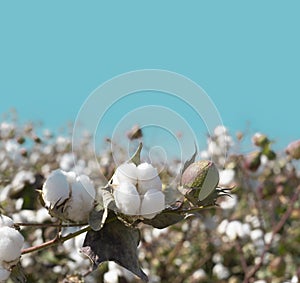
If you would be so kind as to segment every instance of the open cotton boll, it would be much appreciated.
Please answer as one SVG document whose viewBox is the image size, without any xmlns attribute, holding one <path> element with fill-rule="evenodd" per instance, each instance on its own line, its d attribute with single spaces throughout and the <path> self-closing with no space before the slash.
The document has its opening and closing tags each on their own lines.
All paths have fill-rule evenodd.
<svg viewBox="0 0 300 283">
<path fill-rule="evenodd" d="M 119 185 L 120 184 L 124 182 L 127 182 L 132 184 L 135 185 L 137 184 L 137 169 L 134 163 L 124 163 L 118 167 L 116 171 L 115 176 L 118 181 Z"/>
<path fill-rule="evenodd" d="M 67 201 L 66 218 L 75 222 L 83 222 L 87 220 L 89 214 L 93 207 L 94 203 L 95 195 L 96 193 L 93 185 L 88 176 L 82 175 L 77 177 L 75 182 L 71 186 L 71 198 Z"/>
<path fill-rule="evenodd" d="M 4 261 L 8 262 L 17 260 L 21 255 L 21 250 L 24 243 L 24 239 L 22 235 L 16 230 L 14 228 L 6 227 L 1 227 L 0 230 L 0 262 Z"/>
<path fill-rule="evenodd" d="M 0 267 L 0 282 L 3 282 L 9 278 L 11 272 L 5 269 L 1 266 Z"/>
<path fill-rule="evenodd" d="M 14 224 L 13 220 L 11 218 L 4 215 L 0 215 L 0 227 L 5 227 L 5 226 L 13 228 Z"/>
<path fill-rule="evenodd" d="M 62 171 L 58 169 L 58 170 L 53 171 L 49 176 L 43 186 L 42 193 L 43 191 L 43 198 L 47 207 L 52 207 L 56 204 L 60 204 L 64 202 L 68 197 L 69 199 L 69 186 L 65 172 Z"/>
<path fill-rule="evenodd" d="M 144 194 L 149 190 L 152 189 L 161 190 L 162 188 L 162 183 L 156 169 L 151 164 L 147 163 L 141 163 L 137 168 L 138 188 L 139 193 L 143 195 Z"/>
<path fill-rule="evenodd" d="M 140 196 L 136 188 L 133 184 L 128 182 L 123 182 L 125 183 L 121 183 L 119 187 L 117 187 L 114 191 L 114 197 L 116 205 L 121 212 L 127 215 L 137 215 L 140 205 Z"/>
<path fill-rule="evenodd" d="M 221 170 L 219 173 L 220 178 L 219 183 L 220 186 L 224 186 L 224 187 L 232 185 L 232 184 L 234 180 L 235 175 L 235 171 L 232 169 L 223 169 L 225 170 Z"/>
<path fill-rule="evenodd" d="M 161 191 L 154 189 L 149 189 L 145 194 L 142 201 L 140 213 L 144 218 L 152 219 L 153 218 L 165 208 L 165 199 L 164 195 Z"/>
</svg>

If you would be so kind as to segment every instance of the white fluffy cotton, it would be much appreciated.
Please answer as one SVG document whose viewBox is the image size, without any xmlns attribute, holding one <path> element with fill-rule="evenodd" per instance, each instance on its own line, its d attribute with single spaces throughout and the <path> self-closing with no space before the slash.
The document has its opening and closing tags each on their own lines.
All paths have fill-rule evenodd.
<svg viewBox="0 0 300 283">
<path fill-rule="evenodd" d="M 13 228 L 8 227 L 4 226 L 6 227 L 0 227 L 0 262 L 4 261 L 7 262 L 14 261 L 20 257 L 21 255 L 21 250 L 24 243 L 24 239 L 22 235 L 16 230 Z"/>
<path fill-rule="evenodd" d="M 11 218 L 4 215 L 0 215 L 0 227 L 5 227 L 5 226 L 13 228 L 14 224 L 14 222 Z"/>
<path fill-rule="evenodd" d="M 69 196 L 70 191 L 69 190 L 69 184 L 66 177 L 66 174 L 62 171 L 58 169 L 58 170 L 53 171 L 49 176 L 43 186 L 43 198 L 47 207 L 52 207 L 56 204 L 58 205 L 64 202 Z"/>
<path fill-rule="evenodd" d="M 160 191 L 155 189 L 151 189 L 147 191 L 143 197 L 142 203 L 141 205 L 140 214 L 145 218 L 151 219 L 153 218 L 164 209 L 165 203 L 165 199 L 164 194 Z"/>
<path fill-rule="evenodd" d="M 118 167 L 113 177 L 114 195 L 116 205 L 121 212 L 128 215 L 139 215 L 150 219 L 163 210 L 165 206 L 165 198 L 162 192 L 162 183 L 158 174 L 157 169 L 148 163 L 143 163 L 136 167 L 133 163 L 125 163 Z"/>
<path fill-rule="evenodd" d="M 120 184 L 120 185 L 114 192 L 114 196 L 116 204 L 120 211 L 125 214 L 130 215 L 137 215 L 139 210 L 140 204 L 140 196 L 136 189 L 136 188 L 132 183 L 126 182 L 124 182 Z"/>
<path fill-rule="evenodd" d="M 67 207 L 66 212 L 67 218 L 75 222 L 81 222 L 87 220 L 89 213 L 93 207 L 95 196 L 95 190 L 93 185 L 88 177 L 84 175 L 81 175 L 76 178 L 75 182 L 72 183 L 71 190 L 72 191 L 71 196 L 67 203 Z"/>
<path fill-rule="evenodd" d="M 159 176 L 158 175 L 156 167 L 155 169 L 151 164 L 145 163 L 141 163 L 137 168 L 138 188 L 138 192 L 139 190 L 140 194 L 145 194 L 148 190 L 152 189 L 161 190 L 162 188 L 162 183 Z"/>
<path fill-rule="evenodd" d="M 5 269 L 0 265 L 0 282 L 2 282 L 8 279 L 10 275 L 11 272 Z"/>
<path fill-rule="evenodd" d="M 117 168 L 115 175 L 113 179 L 115 184 L 120 184 L 124 182 L 127 182 L 132 184 L 135 185 L 137 184 L 137 169 L 135 164 L 133 163 L 124 163 Z"/>
<path fill-rule="evenodd" d="M 96 193 L 93 184 L 88 176 L 83 175 L 77 176 L 75 172 L 65 172 L 61 170 L 54 170 L 47 179 L 43 187 L 43 196 L 46 206 L 51 209 L 56 205 L 60 205 L 65 201 L 64 208 L 64 218 L 74 222 L 83 222 L 87 220 L 90 211 L 92 210 Z"/>
</svg>

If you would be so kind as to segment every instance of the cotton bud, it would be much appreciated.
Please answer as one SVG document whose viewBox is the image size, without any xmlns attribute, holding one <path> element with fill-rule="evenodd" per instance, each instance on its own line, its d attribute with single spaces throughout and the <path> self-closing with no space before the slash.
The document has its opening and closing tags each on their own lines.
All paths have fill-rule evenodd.
<svg viewBox="0 0 300 283">
<path fill-rule="evenodd" d="M 191 202 L 195 205 L 200 201 L 202 201 L 208 197 L 208 196 L 214 192 L 219 182 L 219 175 L 218 170 L 214 163 L 211 161 L 206 160 L 202 160 L 191 164 L 183 173 L 181 179 L 182 188 L 182 192 L 189 200 Z"/>
<path fill-rule="evenodd" d="M 140 213 L 144 218 L 152 219 L 153 218 L 164 209 L 165 205 L 165 199 L 164 195 L 161 191 L 154 189 L 149 189 L 145 194 L 142 201 Z"/>
<path fill-rule="evenodd" d="M 127 134 L 128 139 L 132 140 L 141 138 L 143 135 L 141 128 L 140 129 L 139 125 L 134 125 L 132 128 Z"/>
<path fill-rule="evenodd" d="M 270 142 L 266 135 L 265 135 L 261 133 L 257 133 L 252 137 L 252 141 L 254 145 L 258 146 L 263 148 L 264 147 L 270 143 Z"/>
<path fill-rule="evenodd" d="M 152 164 L 146 163 L 141 163 L 137 168 L 138 186 L 138 190 L 141 195 L 145 194 L 148 190 L 152 189 L 161 190 L 162 188 L 162 183 L 158 175 L 157 171 L 158 170 L 151 165 Z"/>
<path fill-rule="evenodd" d="M 300 140 L 295 140 L 297 141 L 292 142 L 287 146 L 286 150 L 285 150 L 288 155 L 292 158 L 297 160 L 300 159 Z"/>
<path fill-rule="evenodd" d="M 261 152 L 256 151 L 258 152 L 253 152 L 246 156 L 245 159 L 245 163 L 244 161 L 245 168 L 253 172 L 254 172 L 258 169 L 261 164 Z"/>
<path fill-rule="evenodd" d="M 116 205 L 121 212 L 127 215 L 137 215 L 139 211 L 140 205 L 140 196 L 136 188 L 132 183 L 128 182 L 123 182 L 114 191 L 114 197 L 116 204 Z"/>
</svg>

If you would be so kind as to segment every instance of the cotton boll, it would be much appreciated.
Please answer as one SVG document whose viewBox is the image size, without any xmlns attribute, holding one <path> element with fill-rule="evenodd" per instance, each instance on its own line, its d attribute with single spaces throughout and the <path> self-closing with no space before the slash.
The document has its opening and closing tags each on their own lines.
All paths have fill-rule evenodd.
<svg viewBox="0 0 300 283">
<path fill-rule="evenodd" d="M 229 186 L 233 183 L 235 175 L 235 171 L 232 169 L 226 169 L 219 172 L 220 179 L 219 184 L 219 185 L 224 187 L 228 187 Z"/>
<path fill-rule="evenodd" d="M 152 189 L 161 190 L 162 188 L 162 183 L 156 169 L 151 164 L 145 163 L 141 163 L 137 168 L 138 188 L 139 193 L 143 195 L 144 194 L 149 190 Z"/>
<path fill-rule="evenodd" d="M 9 277 L 11 272 L 5 269 L 0 265 L 0 282 L 5 282 L 5 279 L 6 281 Z"/>
<path fill-rule="evenodd" d="M 20 257 L 21 255 L 21 250 L 24 243 L 24 239 L 22 235 L 16 230 L 12 228 L 8 227 L 1 227 L 0 230 L 0 262 L 2 261 L 11 262 L 9 261 L 14 261 Z"/>
<path fill-rule="evenodd" d="M 59 170 L 54 170 L 49 176 L 43 186 L 43 198 L 47 207 L 52 207 L 56 204 L 60 204 L 64 202 L 68 197 L 69 199 L 69 186 L 66 175 L 65 175 L 63 171 Z"/>
<path fill-rule="evenodd" d="M 68 201 L 66 205 L 67 206 L 66 213 L 66 217 L 70 220 L 76 222 L 82 222 L 87 221 L 89 213 L 92 210 L 95 197 L 95 190 L 93 185 L 89 178 L 89 177 L 82 175 L 77 177 L 75 182 L 71 185 L 71 197 Z"/>
<path fill-rule="evenodd" d="M 153 218 L 165 208 L 165 199 L 164 195 L 161 191 L 154 189 L 149 189 L 145 194 L 142 201 L 140 213 L 144 218 L 152 219 Z"/>
<path fill-rule="evenodd" d="M 135 185 L 136 185 L 137 181 L 137 169 L 134 163 L 124 163 L 118 167 L 116 171 L 115 176 L 119 183 L 127 182 L 132 184 Z"/>
<path fill-rule="evenodd" d="M 223 280 L 228 278 L 230 274 L 229 273 L 228 267 L 227 269 L 222 263 L 218 263 L 213 267 L 212 271 L 213 273 L 219 280 Z"/>
<path fill-rule="evenodd" d="M 140 196 L 137 191 L 135 186 L 132 183 L 126 182 L 122 183 L 121 183 L 119 187 L 117 187 L 114 191 L 114 197 L 116 204 L 116 205 L 121 212 L 128 215 L 137 215 L 140 205 Z"/>
<path fill-rule="evenodd" d="M 11 218 L 4 215 L 0 215 L 0 227 L 9 227 L 13 228 L 14 224 L 13 220 Z"/>
</svg>

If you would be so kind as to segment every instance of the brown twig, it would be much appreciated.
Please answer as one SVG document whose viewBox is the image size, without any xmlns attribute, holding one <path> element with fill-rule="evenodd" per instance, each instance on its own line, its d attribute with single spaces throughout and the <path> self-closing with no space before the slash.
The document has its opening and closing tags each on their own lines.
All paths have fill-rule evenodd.
<svg viewBox="0 0 300 283">
<path fill-rule="evenodd" d="M 16 226 L 27 227 L 59 227 L 80 227 L 89 225 L 87 223 L 81 224 L 68 224 L 50 223 L 15 223 Z"/>
<path fill-rule="evenodd" d="M 37 246 L 27 248 L 22 250 L 22 254 L 25 254 L 37 251 L 54 246 L 65 242 L 66 241 L 75 237 L 90 230 L 91 229 L 89 225 L 88 227 L 85 228 L 73 233 L 71 233 L 63 237 L 60 237 L 58 236 L 51 240 L 47 242 L 41 244 Z"/>
</svg>

